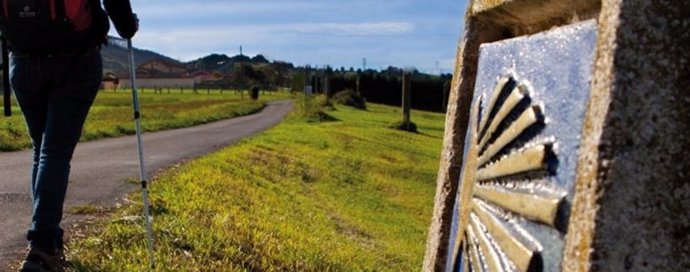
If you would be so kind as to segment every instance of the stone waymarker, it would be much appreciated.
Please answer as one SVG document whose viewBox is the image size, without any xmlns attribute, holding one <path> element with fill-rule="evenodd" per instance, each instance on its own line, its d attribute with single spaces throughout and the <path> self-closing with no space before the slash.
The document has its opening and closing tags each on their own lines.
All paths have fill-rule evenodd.
<svg viewBox="0 0 690 272">
<path fill-rule="evenodd" d="M 402 120 L 403 126 L 409 126 L 411 121 L 410 117 L 411 105 L 411 80 L 412 74 L 406 71 L 402 75 L 402 108 L 403 118 Z"/>
<path fill-rule="evenodd" d="M 424 265 L 424 270 L 505 271 L 616 271 L 620 270 L 687 271 L 690 266 L 690 138 L 690 91 L 685 90 L 690 84 L 690 2 L 629 0 L 603 1 L 526 0 L 522 1 L 479 0 L 470 2 L 466 19 L 465 37 L 461 44 L 449 103 L 443 154 L 439 174 L 435 208 Z"/>
<path fill-rule="evenodd" d="M 485 262 L 488 267 L 502 267 L 501 263 L 510 263 L 523 272 L 531 267 L 551 271 L 558 270 L 564 243 L 564 233 L 567 226 L 568 208 L 573 199 L 576 162 L 586 103 L 590 88 L 590 80 L 596 34 L 596 22 L 588 21 L 532 36 L 485 44 L 480 49 L 479 67 L 470 117 L 470 128 L 465 144 L 467 148 L 461 186 L 451 233 L 465 233 L 464 237 L 451 236 L 448 261 L 451 267 L 458 261 L 455 257 L 462 250 L 464 258 L 483 255 L 500 263 Z M 501 255 L 489 245 L 488 239 L 494 240 L 506 256 Z M 477 264 L 479 260 L 470 261 L 463 262 Z M 467 241 L 461 247 L 460 240 Z"/>
</svg>

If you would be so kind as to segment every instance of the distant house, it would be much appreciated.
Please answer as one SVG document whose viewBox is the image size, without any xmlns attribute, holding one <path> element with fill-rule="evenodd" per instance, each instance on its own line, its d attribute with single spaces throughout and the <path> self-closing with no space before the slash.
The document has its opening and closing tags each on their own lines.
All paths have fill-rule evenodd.
<svg viewBox="0 0 690 272">
<path fill-rule="evenodd" d="M 193 88 L 197 84 L 201 82 L 200 79 L 188 73 L 186 69 L 183 65 L 164 60 L 154 59 L 139 65 L 136 70 L 137 77 L 136 82 L 138 88 Z M 129 88 L 131 85 L 129 75 L 119 78 L 119 87 L 124 88 Z"/>
<path fill-rule="evenodd" d="M 102 83 L 101 89 L 108 90 L 113 90 L 118 88 L 119 84 L 119 79 L 115 73 L 109 71 L 107 72 L 106 72 L 103 78 Z"/>
</svg>

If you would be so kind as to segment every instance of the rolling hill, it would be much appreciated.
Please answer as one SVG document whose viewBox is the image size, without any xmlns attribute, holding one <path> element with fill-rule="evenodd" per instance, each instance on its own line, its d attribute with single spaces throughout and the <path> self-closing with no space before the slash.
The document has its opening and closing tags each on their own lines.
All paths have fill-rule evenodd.
<svg viewBox="0 0 690 272">
<path fill-rule="evenodd" d="M 226 72 L 231 71 L 236 63 L 240 62 L 256 64 L 266 64 L 271 63 L 262 55 L 257 55 L 251 58 L 244 55 L 238 55 L 231 57 L 224 54 L 212 54 L 186 63 L 152 51 L 141 49 L 134 47 L 134 55 L 136 66 L 154 59 L 163 60 L 184 66 L 190 71 L 201 70 L 219 71 Z M 109 42 L 108 46 L 104 46 L 101 51 L 103 59 L 104 72 L 112 72 L 118 75 L 123 75 L 129 73 L 128 62 L 128 52 L 126 40 L 115 37 L 109 36 Z"/>
<path fill-rule="evenodd" d="M 126 74 L 129 73 L 129 69 L 128 65 L 129 58 L 126 40 L 110 36 L 108 38 L 108 46 L 104 46 L 101 51 L 102 55 L 104 72 L 112 72 L 118 75 Z M 160 59 L 179 64 L 183 64 L 177 60 L 149 50 L 139 49 L 135 47 L 134 50 L 134 58 L 137 66 L 153 59 Z"/>
</svg>

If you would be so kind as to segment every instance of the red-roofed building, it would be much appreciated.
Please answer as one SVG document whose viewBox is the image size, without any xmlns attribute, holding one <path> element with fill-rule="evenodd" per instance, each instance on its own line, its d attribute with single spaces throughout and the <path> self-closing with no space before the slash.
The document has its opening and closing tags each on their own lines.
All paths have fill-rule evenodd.
<svg viewBox="0 0 690 272">
<path fill-rule="evenodd" d="M 144 63 L 138 66 L 136 70 L 137 76 L 137 88 L 193 88 L 196 84 L 201 83 L 199 79 L 189 73 L 183 65 L 164 60 L 155 59 Z M 128 76 L 119 79 L 119 87 L 125 88 L 129 88 L 131 83 Z"/>
</svg>

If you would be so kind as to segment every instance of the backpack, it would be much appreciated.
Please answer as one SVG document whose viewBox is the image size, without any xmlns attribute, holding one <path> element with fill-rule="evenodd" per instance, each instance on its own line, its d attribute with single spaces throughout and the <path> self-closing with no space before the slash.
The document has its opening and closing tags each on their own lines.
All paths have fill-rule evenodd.
<svg viewBox="0 0 690 272">
<path fill-rule="evenodd" d="M 99 0 L 0 0 L 0 30 L 7 41 L 10 49 L 19 52 L 29 54 L 76 53 L 90 47 L 94 47 L 107 41 L 106 36 L 109 29 L 109 24 L 107 16 L 101 5 Z"/>
</svg>

